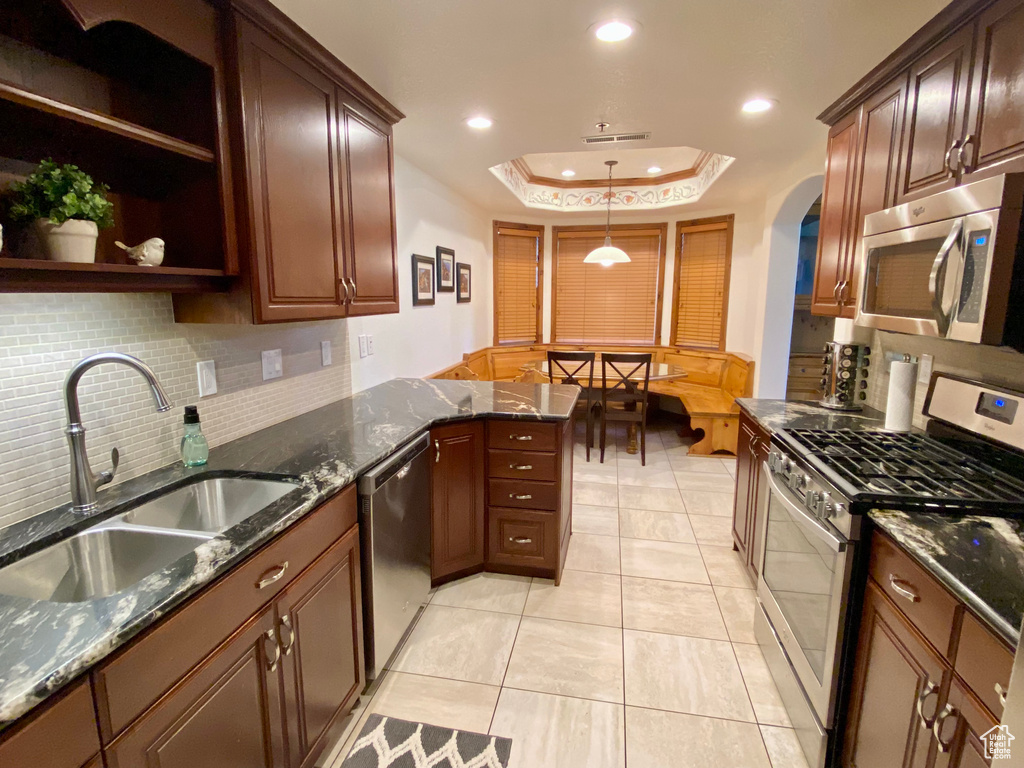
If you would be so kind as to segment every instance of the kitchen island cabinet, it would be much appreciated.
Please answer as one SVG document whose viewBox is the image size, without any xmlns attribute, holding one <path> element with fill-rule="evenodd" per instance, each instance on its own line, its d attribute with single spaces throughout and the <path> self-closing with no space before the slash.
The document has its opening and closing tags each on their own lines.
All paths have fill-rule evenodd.
<svg viewBox="0 0 1024 768">
<path fill-rule="evenodd" d="M 434 453 L 431 476 L 431 579 L 434 584 L 482 569 L 485 547 L 485 477 L 484 472 L 485 430 L 483 421 L 471 421 L 434 428 L 430 435 Z"/>
</svg>

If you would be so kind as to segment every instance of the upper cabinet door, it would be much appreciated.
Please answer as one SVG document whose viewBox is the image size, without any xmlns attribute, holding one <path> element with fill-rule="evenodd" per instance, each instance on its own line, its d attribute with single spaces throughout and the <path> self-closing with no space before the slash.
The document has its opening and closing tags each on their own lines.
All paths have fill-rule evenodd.
<svg viewBox="0 0 1024 768">
<path fill-rule="evenodd" d="M 965 183 L 996 174 L 1024 170 L 1024 49 L 1024 3 L 1019 0 L 1002 0 L 986 10 L 979 18 L 972 81 L 970 115 L 962 162 Z"/>
<path fill-rule="evenodd" d="M 860 121 L 861 110 L 857 110 L 835 124 L 829 131 L 825 177 L 819 226 L 818 252 L 812 297 L 812 312 L 818 315 L 839 316 L 842 311 L 841 295 L 848 250 L 851 246 L 850 229 Z"/>
<path fill-rule="evenodd" d="M 342 243 L 337 160 L 339 131 L 337 126 L 336 89 L 332 81 L 261 30 L 239 18 L 239 59 L 252 251 L 255 309 L 259 322 L 343 317 L 346 313 L 340 282 L 342 274 Z"/>
<path fill-rule="evenodd" d="M 901 203 L 953 187 L 958 183 L 960 154 L 965 134 L 974 34 L 974 24 L 969 24 L 932 50 L 911 66 L 908 99 L 905 137 L 900 164 L 901 181 L 896 202 Z"/>
<path fill-rule="evenodd" d="M 348 255 L 346 262 L 346 276 L 351 293 L 348 298 L 350 315 L 380 314 L 397 312 L 399 308 L 395 223 L 392 129 L 390 125 L 362 110 L 342 90 L 339 94 L 341 129 L 343 133 L 345 191 L 344 202 Z"/>
</svg>

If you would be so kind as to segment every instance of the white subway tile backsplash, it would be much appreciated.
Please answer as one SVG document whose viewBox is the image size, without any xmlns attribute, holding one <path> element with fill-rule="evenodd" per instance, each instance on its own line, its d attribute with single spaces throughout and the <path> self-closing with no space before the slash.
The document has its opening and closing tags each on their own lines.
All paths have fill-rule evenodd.
<svg viewBox="0 0 1024 768">
<path fill-rule="evenodd" d="M 68 457 L 64 434 L 63 380 L 71 366 L 81 358 L 103 351 L 118 351 L 137 356 L 152 367 L 175 407 L 169 414 L 155 413 L 147 385 L 133 371 L 104 365 L 87 373 L 78 387 L 90 456 L 96 470 L 107 467 L 111 447 L 118 446 L 122 455 L 117 482 L 177 461 L 183 405 L 198 404 L 208 442 L 215 446 L 352 394 L 346 321 L 332 321 L 249 327 L 174 324 L 169 294 L 12 294 L 0 296 L 0 466 L 0 527 L 68 501 Z M 200 399 L 195 373 L 198 360 L 216 360 L 218 394 Z M 285 377 L 263 383 L 260 351 L 278 348 L 283 349 Z M 334 365 L 322 367 L 320 341 L 330 340 L 335 356 Z"/>
</svg>

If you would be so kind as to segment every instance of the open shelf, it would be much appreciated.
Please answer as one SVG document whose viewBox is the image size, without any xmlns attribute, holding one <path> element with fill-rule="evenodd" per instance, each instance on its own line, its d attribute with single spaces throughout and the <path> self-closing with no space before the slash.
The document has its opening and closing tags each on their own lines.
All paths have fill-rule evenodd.
<svg viewBox="0 0 1024 768">
<path fill-rule="evenodd" d="M 112 135 L 193 160 L 206 163 L 213 163 L 217 160 L 213 151 L 117 118 L 57 101 L 0 80 L 0 99 L 7 104 L 3 107 L 4 121 L 8 126 L 29 123 L 50 123 L 56 121 L 72 121 L 83 128 L 83 138 L 97 139 L 102 137 L 88 135 L 89 130 Z M 66 123 L 55 122 L 63 130 L 67 129 Z M 18 110 L 14 105 L 21 106 L 23 110 Z"/>
<path fill-rule="evenodd" d="M 119 290 L 137 292 L 203 292 L 228 290 L 231 279 L 223 270 L 169 267 L 142 267 L 132 264 L 100 263 L 67 263 L 33 259 L 0 258 L 0 283 L 15 283 L 19 290 L 30 291 L 68 290 L 85 292 L 115 288 Z"/>
</svg>

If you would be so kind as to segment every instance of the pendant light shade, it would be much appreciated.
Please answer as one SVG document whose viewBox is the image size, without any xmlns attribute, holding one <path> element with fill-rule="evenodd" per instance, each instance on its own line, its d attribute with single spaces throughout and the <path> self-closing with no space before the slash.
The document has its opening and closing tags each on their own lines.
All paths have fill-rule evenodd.
<svg viewBox="0 0 1024 768">
<path fill-rule="evenodd" d="M 609 186 L 607 204 L 606 236 L 603 245 L 588 253 L 583 263 L 597 263 L 607 267 L 617 263 L 627 263 L 631 261 L 627 253 L 621 249 L 613 246 L 611 242 L 610 225 L 611 202 L 612 196 L 612 170 L 617 161 L 610 160 L 605 163 L 609 168 Z"/>
</svg>

